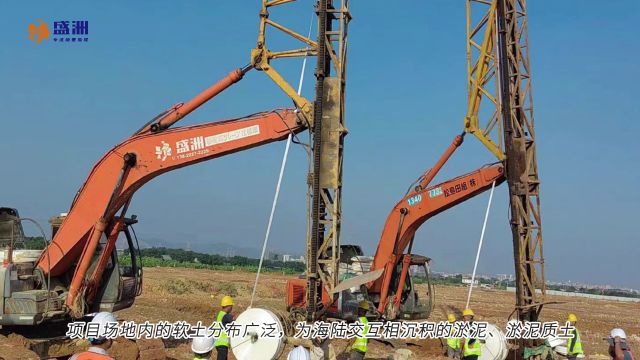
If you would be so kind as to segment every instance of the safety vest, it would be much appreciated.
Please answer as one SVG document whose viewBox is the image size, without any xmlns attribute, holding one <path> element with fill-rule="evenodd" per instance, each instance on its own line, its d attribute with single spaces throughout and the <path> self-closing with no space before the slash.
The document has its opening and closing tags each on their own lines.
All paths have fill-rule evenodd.
<svg viewBox="0 0 640 360">
<path fill-rule="evenodd" d="M 447 341 L 448 346 L 453 349 L 456 350 L 460 348 L 460 339 L 458 338 L 448 338 Z"/>
<path fill-rule="evenodd" d="M 574 332 L 573 331 L 574 337 L 569 339 L 567 349 L 567 353 L 568 355 L 572 355 L 583 354 L 583 351 L 579 332 L 577 328 L 576 328 Z"/>
<path fill-rule="evenodd" d="M 470 339 L 465 339 L 465 344 L 464 348 L 463 357 L 470 356 L 474 355 L 481 356 L 481 346 L 479 338 L 474 340 L 476 341 L 472 344 L 468 344 Z"/>
<path fill-rule="evenodd" d="M 214 344 L 215 347 L 222 346 L 230 347 L 229 346 L 229 339 L 227 334 L 222 323 L 223 318 L 227 313 L 223 311 L 219 311 L 217 315 L 216 323 L 220 324 L 220 325 L 222 329 L 221 332 L 220 337 L 217 338 Z"/>
<path fill-rule="evenodd" d="M 357 337 L 352 347 L 352 349 L 357 350 L 361 352 L 366 353 L 368 350 L 367 343 L 368 345 L 368 339 L 365 337 L 369 330 L 368 321 L 369 320 L 365 317 L 360 317 L 359 322 L 363 324 L 364 328 L 362 332 L 363 337 Z"/>
</svg>

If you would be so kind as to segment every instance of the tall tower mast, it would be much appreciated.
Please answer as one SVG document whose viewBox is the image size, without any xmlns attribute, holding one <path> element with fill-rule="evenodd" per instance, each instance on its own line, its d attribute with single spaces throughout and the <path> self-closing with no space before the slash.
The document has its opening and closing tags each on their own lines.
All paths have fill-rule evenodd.
<svg viewBox="0 0 640 360">
<path fill-rule="evenodd" d="M 346 74 L 347 37 L 348 24 L 351 19 L 349 11 L 349 0 L 318 0 L 316 7 L 318 22 L 318 36 L 316 42 L 270 19 L 269 12 L 271 8 L 289 3 L 295 0 L 262 0 L 261 19 L 257 46 L 251 53 L 253 67 L 264 72 L 290 96 L 308 123 L 311 134 L 311 146 L 312 154 L 309 181 L 311 200 L 309 219 L 310 229 L 307 241 L 307 276 L 308 280 L 307 299 L 307 320 L 314 320 L 322 309 L 320 305 L 323 286 L 329 291 L 338 284 L 338 267 L 340 246 L 342 170 L 344 143 L 346 132 L 344 109 Z M 298 94 L 294 89 L 269 63 L 273 59 L 299 56 L 317 56 L 315 98 L 313 104 Z M 267 27 L 281 31 L 306 44 L 306 48 L 272 52 L 267 47 Z"/>
<path fill-rule="evenodd" d="M 467 55 L 469 95 L 467 115 L 465 119 L 465 131 L 473 134 L 505 165 L 510 201 L 510 223 L 512 232 L 516 280 L 516 314 L 521 321 L 536 321 L 542 308 L 546 292 L 544 269 L 538 169 L 536 154 L 536 137 L 533 108 L 526 5 L 526 0 L 467 0 Z"/>
</svg>

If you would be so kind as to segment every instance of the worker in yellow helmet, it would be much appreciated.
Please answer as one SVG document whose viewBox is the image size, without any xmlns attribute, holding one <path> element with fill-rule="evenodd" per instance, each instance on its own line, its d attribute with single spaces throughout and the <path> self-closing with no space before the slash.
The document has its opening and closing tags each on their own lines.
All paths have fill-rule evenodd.
<svg viewBox="0 0 640 360">
<path fill-rule="evenodd" d="M 230 344 L 228 336 L 224 328 L 228 324 L 233 322 L 234 318 L 231 313 L 233 308 L 234 302 L 232 296 L 224 296 L 221 301 L 220 305 L 221 309 L 217 314 L 216 319 L 216 323 L 220 324 L 223 328 L 219 336 L 216 340 L 214 344 L 217 352 L 217 360 L 227 360 Z"/>
<path fill-rule="evenodd" d="M 352 346 L 350 354 L 350 360 L 363 360 L 368 350 L 368 338 L 365 337 L 369 330 L 368 320 L 366 316 L 369 309 L 369 304 L 367 300 L 362 300 L 359 304 L 357 309 L 358 317 L 358 321 L 364 326 L 362 332 L 362 337 L 357 338 Z"/>
<path fill-rule="evenodd" d="M 568 340 L 567 347 L 567 359 L 576 359 L 580 355 L 584 355 L 583 351 L 579 332 L 577 328 L 576 328 L 568 333 L 572 337 Z M 567 317 L 567 321 L 571 326 L 576 327 L 577 320 L 577 316 L 571 312 Z"/>
<path fill-rule="evenodd" d="M 463 360 L 477 360 L 481 355 L 481 339 L 464 339 L 461 351 Z M 472 323 L 475 316 L 474 312 L 468 308 L 463 310 L 463 320 L 466 322 Z"/>
<path fill-rule="evenodd" d="M 451 358 L 460 359 L 461 350 L 461 344 L 460 338 L 449 337 L 447 340 L 447 357 Z M 456 318 L 454 314 L 448 314 L 448 322 L 452 324 L 456 322 Z"/>
</svg>

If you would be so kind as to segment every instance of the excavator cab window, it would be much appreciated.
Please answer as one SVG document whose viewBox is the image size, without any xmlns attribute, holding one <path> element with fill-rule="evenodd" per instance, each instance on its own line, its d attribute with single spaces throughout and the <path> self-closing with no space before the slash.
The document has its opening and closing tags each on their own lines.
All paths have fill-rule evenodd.
<svg viewBox="0 0 640 360">
<path fill-rule="evenodd" d="M 395 291 L 398 287 L 402 271 L 402 266 L 403 266 L 402 262 L 397 262 L 399 263 L 395 266 L 392 278 L 389 295 L 394 295 Z M 401 300 L 403 303 L 406 298 L 407 294 L 411 293 L 412 285 L 411 281 L 410 276 L 407 276 L 404 283 L 403 288 L 403 292 Z"/>
<path fill-rule="evenodd" d="M 95 305 L 95 311 L 114 311 L 128 307 L 132 304 L 136 296 L 140 295 L 142 288 L 142 264 L 137 239 L 131 226 L 136 222 L 135 219 L 125 219 L 125 226 L 120 233 L 115 248 L 110 255 L 102 276 L 102 286 L 98 293 Z M 106 237 L 102 238 L 95 255 L 101 254 L 106 245 Z"/>
</svg>

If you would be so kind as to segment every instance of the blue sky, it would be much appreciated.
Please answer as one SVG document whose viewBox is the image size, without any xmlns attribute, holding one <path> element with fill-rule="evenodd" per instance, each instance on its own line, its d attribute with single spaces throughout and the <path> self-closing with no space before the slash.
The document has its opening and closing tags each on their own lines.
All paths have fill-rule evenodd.
<svg viewBox="0 0 640 360">
<path fill-rule="evenodd" d="M 257 35 L 259 0 L 243 1 L 138 2 L 14 2 L 3 6 L 0 25 L 0 104 L 2 108 L 0 140 L 4 171 L 0 185 L 1 204 L 17 207 L 23 216 L 33 217 L 45 224 L 49 216 L 67 210 L 76 191 L 100 156 L 162 110 L 178 102 L 185 101 L 232 70 L 246 64 Z M 540 170 L 544 243 L 547 279 L 603 283 L 640 288 L 637 218 L 640 213 L 640 147 L 635 136 L 640 129 L 637 99 L 639 46 L 636 35 L 640 6 L 636 1 L 613 1 L 604 7 L 599 0 L 530 2 L 529 27 Z M 348 67 L 347 124 L 350 132 L 345 142 L 343 243 L 357 243 L 373 254 L 387 214 L 413 180 L 432 164 L 460 130 L 466 109 L 465 9 L 463 0 L 372 2 L 353 1 Z M 230 243 L 260 248 L 285 143 L 276 143 L 169 173 L 153 180 L 137 193 L 130 211 L 140 216 L 138 230 L 145 237 L 194 244 Z M 428 221 L 418 233 L 414 250 L 433 258 L 436 270 L 471 272 L 488 193 L 484 194 Z M 306 155 L 300 147 L 292 148 L 272 235 L 272 248 L 302 253 L 305 245 Z M 252 71 L 245 79 L 182 121 L 181 125 L 202 123 L 290 105 L 290 101 L 264 74 Z M 513 264 L 505 185 L 497 188 L 479 269 L 483 273 L 513 273 Z M 89 42 L 80 44 L 33 43 L 28 40 L 28 25 L 40 19 L 51 24 L 58 20 L 89 20 Z M 492 161 L 491 155 L 470 136 L 435 181 L 459 175 Z M 301 32 L 307 32 L 313 1 L 303 0 L 272 13 L 272 17 Z M 276 68 L 295 84 L 301 64 L 300 59 L 275 62 Z M 303 94 L 312 99 L 314 83 L 309 71 Z M 279 37 L 273 39 L 273 49 L 289 46 Z"/>
</svg>

